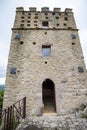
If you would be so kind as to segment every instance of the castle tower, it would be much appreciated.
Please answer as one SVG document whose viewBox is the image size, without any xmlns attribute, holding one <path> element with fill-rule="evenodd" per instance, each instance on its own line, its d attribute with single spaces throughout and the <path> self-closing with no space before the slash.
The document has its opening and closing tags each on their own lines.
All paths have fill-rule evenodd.
<svg viewBox="0 0 87 130">
<path fill-rule="evenodd" d="M 28 11 L 24 11 L 23 7 L 18 7 L 16 11 L 16 15 L 14 25 L 12 29 L 12 34 L 10 50 L 8 62 L 7 72 L 6 79 L 6 85 L 4 99 L 4 108 L 12 104 L 26 96 L 27 102 L 27 113 L 31 115 L 43 115 L 43 113 L 55 113 L 58 115 L 70 113 L 74 111 L 78 107 L 85 101 L 87 100 L 87 80 L 86 71 L 84 63 L 84 60 L 81 48 L 78 32 L 73 14 L 72 9 L 66 8 L 64 12 L 61 12 L 60 8 L 55 8 L 51 12 L 48 7 L 43 7 L 40 12 L 34 7 L 30 7 Z"/>
</svg>

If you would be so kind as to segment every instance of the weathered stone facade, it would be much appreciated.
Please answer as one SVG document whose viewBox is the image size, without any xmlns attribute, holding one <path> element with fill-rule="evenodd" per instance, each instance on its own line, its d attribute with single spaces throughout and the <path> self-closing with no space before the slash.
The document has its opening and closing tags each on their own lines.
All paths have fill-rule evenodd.
<svg viewBox="0 0 87 130">
<path fill-rule="evenodd" d="M 24 11 L 23 7 L 19 7 L 16 11 L 16 15 L 13 29 L 12 30 L 12 36 L 9 56 L 8 63 L 6 81 L 6 85 L 4 99 L 4 108 L 14 103 L 25 96 L 26 96 L 27 100 L 27 113 L 31 115 L 42 115 L 47 112 L 45 110 L 46 104 L 48 108 L 48 112 L 49 114 L 50 106 L 56 109 L 50 112 L 56 112 L 56 115 L 71 113 L 83 103 L 87 101 L 87 74 L 86 69 L 84 64 L 84 60 L 81 48 L 78 32 L 72 10 L 67 8 L 64 12 L 60 12 L 60 8 L 56 8 L 55 7 L 53 11 L 49 11 L 49 8 L 45 7 L 40 11 L 37 11 L 36 8 L 32 8 L 28 11 Z M 48 89 L 46 88 L 48 84 Z"/>
</svg>

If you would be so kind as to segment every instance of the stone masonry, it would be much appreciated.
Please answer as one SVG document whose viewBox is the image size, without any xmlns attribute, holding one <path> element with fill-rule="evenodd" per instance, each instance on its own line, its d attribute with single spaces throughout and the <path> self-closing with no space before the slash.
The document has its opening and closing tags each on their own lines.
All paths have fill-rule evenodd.
<svg viewBox="0 0 87 130">
<path fill-rule="evenodd" d="M 33 116 L 33 117 L 31 116 L 26 119 L 27 120 L 22 121 L 22 122 L 18 127 L 16 130 L 87 130 L 87 120 L 82 118 L 77 117 L 75 114 L 69 114 L 71 115 L 59 116 L 48 115 L 40 116 Z"/>
<path fill-rule="evenodd" d="M 27 114 L 36 116 L 41 115 L 46 114 L 46 109 L 48 109 L 47 113 L 49 113 L 49 109 L 51 109 L 51 113 L 56 113 L 54 114 L 59 115 L 71 113 L 77 109 L 83 102 L 87 102 L 87 74 L 86 69 L 84 63 L 84 59 L 81 48 L 78 32 L 73 14 L 72 9 L 66 8 L 64 12 L 61 12 L 60 8 L 55 8 L 51 12 L 48 7 L 43 7 L 40 12 L 34 7 L 29 7 L 29 11 L 25 11 L 22 6 L 16 9 L 16 14 L 14 23 L 14 27 L 12 29 L 12 34 L 10 50 L 8 61 L 6 80 L 6 85 L 4 99 L 4 108 L 9 106 L 25 96 L 27 100 Z M 53 109 L 52 111 L 52 107 L 54 107 Z M 48 100 L 49 97 L 49 102 Z"/>
</svg>

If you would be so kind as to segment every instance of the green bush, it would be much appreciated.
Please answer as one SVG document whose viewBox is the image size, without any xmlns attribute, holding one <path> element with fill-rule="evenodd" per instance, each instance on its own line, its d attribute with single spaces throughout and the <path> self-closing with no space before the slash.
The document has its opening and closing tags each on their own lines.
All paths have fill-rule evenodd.
<svg viewBox="0 0 87 130">
<path fill-rule="evenodd" d="M 3 101 L 4 91 L 2 90 L 0 90 L 0 108 L 4 107 L 3 106 Z"/>
</svg>

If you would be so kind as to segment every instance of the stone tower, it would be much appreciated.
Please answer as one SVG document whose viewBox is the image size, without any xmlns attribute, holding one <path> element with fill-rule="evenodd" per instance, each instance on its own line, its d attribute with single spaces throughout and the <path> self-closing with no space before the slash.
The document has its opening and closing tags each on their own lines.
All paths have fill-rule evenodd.
<svg viewBox="0 0 87 130">
<path fill-rule="evenodd" d="M 67 8 L 62 13 L 60 8 L 55 8 L 51 12 L 48 7 L 43 7 L 40 12 L 34 7 L 30 7 L 28 11 L 24 11 L 23 7 L 18 7 L 16 11 L 16 15 L 14 25 L 12 29 L 12 34 L 10 50 L 7 69 L 6 81 L 6 85 L 4 99 L 4 108 L 14 103 L 25 96 L 27 100 L 27 113 L 31 115 L 43 115 L 43 113 L 56 113 L 56 115 L 71 113 L 85 101 L 87 100 L 87 80 L 86 71 L 84 63 L 84 60 L 81 48 L 78 32 L 73 14 L 72 9 Z"/>
</svg>

